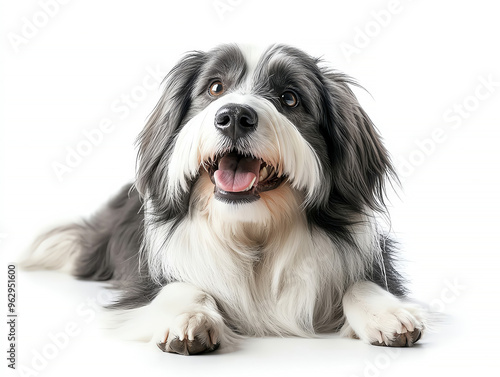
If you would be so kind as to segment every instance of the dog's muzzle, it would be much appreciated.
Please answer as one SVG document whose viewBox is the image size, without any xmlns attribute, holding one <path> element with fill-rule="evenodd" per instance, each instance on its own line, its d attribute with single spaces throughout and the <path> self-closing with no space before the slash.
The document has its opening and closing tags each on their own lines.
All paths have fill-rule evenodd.
<svg viewBox="0 0 500 377">
<path fill-rule="evenodd" d="M 204 164 L 215 186 L 214 190 L 215 198 L 228 203 L 248 203 L 258 200 L 261 192 L 272 190 L 278 187 L 286 178 L 280 173 L 278 168 L 269 164 L 260 157 L 253 155 L 251 151 L 239 150 L 236 146 L 212 158 Z M 230 103 L 221 107 L 215 115 L 214 124 L 218 132 L 231 140 L 234 146 L 239 139 L 243 139 L 256 130 L 258 125 L 258 116 L 255 110 L 246 105 Z"/>
</svg>

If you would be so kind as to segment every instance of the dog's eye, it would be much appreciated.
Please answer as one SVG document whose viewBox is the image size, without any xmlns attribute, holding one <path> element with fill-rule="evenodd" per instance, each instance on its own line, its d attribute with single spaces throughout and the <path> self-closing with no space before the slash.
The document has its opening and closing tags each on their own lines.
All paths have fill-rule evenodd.
<svg viewBox="0 0 500 377">
<path fill-rule="evenodd" d="M 282 103 L 289 107 L 293 107 L 292 108 L 297 106 L 299 102 L 298 97 L 295 92 L 289 91 L 285 91 L 281 96 Z"/>
<path fill-rule="evenodd" d="M 209 87 L 209 94 L 212 96 L 217 96 L 221 95 L 224 91 L 224 87 L 222 83 L 222 82 L 217 80 L 212 82 Z"/>
</svg>

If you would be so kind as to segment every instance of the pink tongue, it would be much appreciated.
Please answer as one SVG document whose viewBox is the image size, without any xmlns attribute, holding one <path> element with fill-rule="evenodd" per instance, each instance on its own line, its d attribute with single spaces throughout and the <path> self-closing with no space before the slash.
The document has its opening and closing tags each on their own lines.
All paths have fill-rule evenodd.
<svg viewBox="0 0 500 377">
<path fill-rule="evenodd" d="M 259 174 L 261 162 L 260 159 L 256 159 L 249 157 L 242 157 L 234 153 L 232 153 L 225 156 L 220 160 L 218 170 L 215 172 L 214 177 L 217 187 L 227 192 L 242 192 L 251 185 L 253 180 L 257 181 Z"/>
</svg>

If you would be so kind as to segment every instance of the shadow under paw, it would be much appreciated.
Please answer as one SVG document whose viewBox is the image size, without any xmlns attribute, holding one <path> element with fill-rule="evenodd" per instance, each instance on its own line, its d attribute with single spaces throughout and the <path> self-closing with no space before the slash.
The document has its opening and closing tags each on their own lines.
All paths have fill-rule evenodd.
<svg viewBox="0 0 500 377">
<path fill-rule="evenodd" d="M 220 345 L 219 343 L 212 345 L 207 345 L 201 342 L 196 336 L 194 340 L 189 340 L 186 338 L 181 341 L 177 336 L 168 343 L 158 343 L 157 346 L 164 352 L 174 353 L 184 355 L 195 355 L 205 353 L 212 352 L 218 349 Z"/>
</svg>

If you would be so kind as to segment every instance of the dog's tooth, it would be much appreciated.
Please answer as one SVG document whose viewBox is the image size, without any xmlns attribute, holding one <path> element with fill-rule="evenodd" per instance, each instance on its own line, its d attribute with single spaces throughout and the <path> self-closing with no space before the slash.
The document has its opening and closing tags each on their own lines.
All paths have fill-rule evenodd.
<svg viewBox="0 0 500 377">
<path fill-rule="evenodd" d="M 274 167 L 270 167 L 272 168 L 268 171 L 268 177 L 274 177 L 274 176 L 276 173 L 276 171 Z"/>
<path fill-rule="evenodd" d="M 269 175 L 267 169 L 267 168 L 265 165 L 261 170 L 259 176 L 259 181 L 261 181 L 265 180 L 268 176 Z"/>
<path fill-rule="evenodd" d="M 255 176 L 252 181 L 248 187 L 244 190 L 242 191 L 249 191 L 253 186 L 255 182 L 256 178 Z"/>
</svg>

